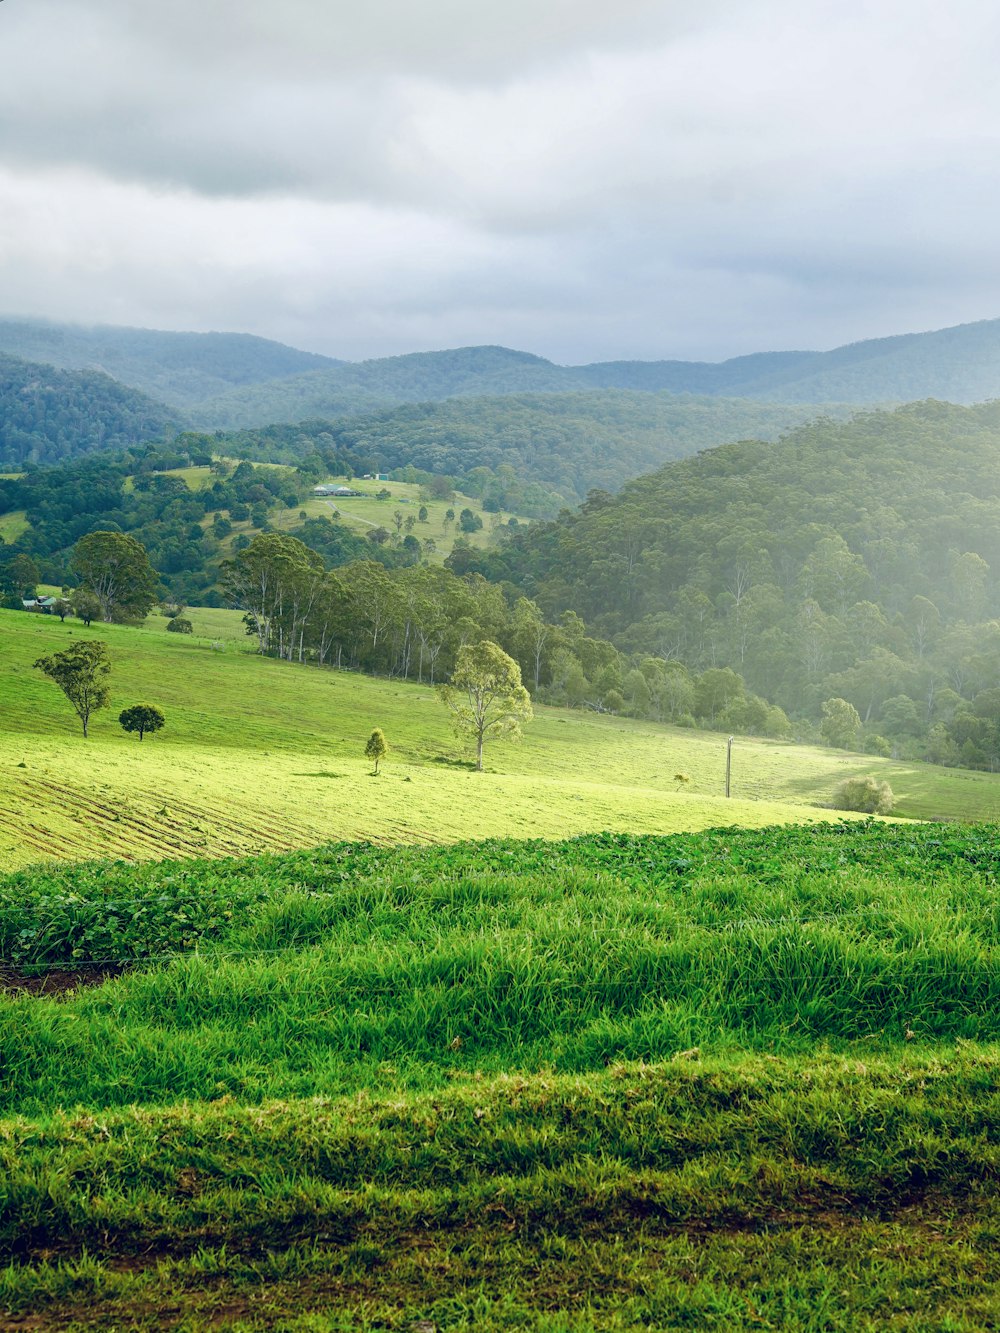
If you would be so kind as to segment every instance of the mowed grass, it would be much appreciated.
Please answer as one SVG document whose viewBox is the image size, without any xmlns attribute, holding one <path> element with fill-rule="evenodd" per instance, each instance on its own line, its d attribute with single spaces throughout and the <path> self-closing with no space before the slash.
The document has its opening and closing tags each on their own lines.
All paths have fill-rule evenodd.
<svg viewBox="0 0 1000 1333">
<path fill-rule="evenodd" d="M 118 979 L 56 999 L 1 998 L 0 1250 L 11 1262 L 0 1278 L 0 1307 L 31 1328 L 405 1330 L 848 1329 L 977 1330 L 997 1326 L 1000 1073 L 1000 966 L 996 898 L 1000 851 L 995 827 L 871 825 L 693 833 L 664 839 L 605 835 L 559 844 L 513 842 L 398 850 L 345 845 L 262 860 L 72 867 L 0 879 L 0 933 L 5 954 L 51 963 L 107 956 L 141 960 Z"/>
<path fill-rule="evenodd" d="M 751 826 L 838 816 L 817 810 L 845 774 L 875 771 L 891 780 L 903 815 L 990 817 L 1000 796 L 1000 778 L 899 764 L 813 748 L 741 740 L 734 749 L 733 799 L 724 800 L 725 738 L 586 713 L 540 707 L 521 744 L 487 747 L 488 773 L 475 774 L 432 688 L 267 660 L 248 654 L 238 613 L 192 610 L 197 636 L 169 635 L 163 617 L 152 617 L 147 629 L 83 625 L 13 612 L 0 613 L 0 774 L 0 868 L 46 859 L 233 854 L 308 846 L 335 838 L 419 843 L 508 835 L 558 837 L 600 829 L 663 832 L 735 823 Z M 32 664 L 37 657 L 89 636 L 105 638 L 113 661 L 112 706 L 94 717 L 88 741 L 66 699 Z M 165 710 L 166 728 L 142 742 L 120 731 L 116 718 L 123 707 L 148 700 Z M 375 726 L 383 728 L 393 751 L 376 779 L 362 751 Z M 683 791 L 676 790 L 677 771 L 692 778 Z"/>
<path fill-rule="evenodd" d="M 495 516 L 482 510 L 481 501 L 460 493 L 452 500 L 421 500 L 420 485 L 393 481 L 377 482 L 336 477 L 327 479 L 328 483 L 348 485 L 365 493 L 361 498 L 310 497 L 292 510 L 278 508 L 271 516 L 272 525 L 278 530 L 293 528 L 300 523 L 300 508 L 311 517 L 331 517 L 336 512 L 345 525 L 365 537 L 373 528 L 383 527 L 395 534 L 394 513 L 402 513 L 404 522 L 410 515 L 416 520 L 411 533 L 422 542 L 430 537 L 437 548 L 429 555 L 432 562 L 441 563 L 451 551 L 457 537 L 462 537 L 475 547 L 486 548 L 494 539 Z M 457 518 L 466 507 L 482 518 L 483 528 L 470 534 L 462 533 Z M 427 520 L 421 522 L 418 518 L 421 505 L 428 510 Z M 388 491 L 391 498 L 380 500 L 375 498 L 380 491 Z M 454 511 L 455 519 L 449 522 L 444 518 L 449 509 Z M 518 518 L 519 523 L 531 523 L 528 519 Z M 512 516 L 506 513 L 502 518 L 503 523 Z M 400 535 L 407 535 L 405 525 Z"/>
<path fill-rule="evenodd" d="M 821 809 L 842 776 L 871 771 L 891 781 L 902 817 L 992 818 L 1000 805 L 1000 776 L 883 761 L 819 748 L 740 739 L 734 747 L 732 800 L 724 800 L 725 737 L 578 711 L 538 708 L 521 744 L 487 746 L 487 774 L 475 774 L 432 688 L 267 660 L 248 654 L 238 612 L 191 610 L 198 636 L 169 635 L 163 617 L 152 617 L 146 629 L 92 625 L 0 612 L 0 868 L 51 859 L 236 854 L 314 845 L 332 839 L 367 839 L 382 842 L 435 842 L 487 836 L 559 837 L 601 829 L 662 833 L 734 823 L 750 826 L 840 817 Z M 112 706 L 94 717 L 87 741 L 66 699 L 32 664 L 37 657 L 89 636 L 106 640 L 113 661 Z M 118 728 L 117 713 L 134 702 L 154 702 L 167 714 L 165 730 L 141 743 Z M 366 739 L 376 725 L 385 732 L 393 751 L 377 779 L 362 754 Z M 692 779 L 681 792 L 673 778 L 679 771 Z"/>
<path fill-rule="evenodd" d="M 7 543 L 14 543 L 30 526 L 24 510 L 17 510 L 0 514 L 0 538 Z"/>
</svg>

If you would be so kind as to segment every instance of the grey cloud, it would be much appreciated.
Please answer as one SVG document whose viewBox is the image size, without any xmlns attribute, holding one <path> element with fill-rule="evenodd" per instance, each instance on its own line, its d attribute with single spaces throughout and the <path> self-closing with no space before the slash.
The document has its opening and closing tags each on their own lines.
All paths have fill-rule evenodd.
<svg viewBox="0 0 1000 1333">
<path fill-rule="evenodd" d="M 773 346 L 812 346 L 1000 313 L 1000 263 L 993 257 L 1000 196 L 994 165 L 1000 122 L 1000 88 L 992 74 L 1000 14 L 981 0 L 955 0 L 949 10 L 925 0 L 803 6 L 800 0 L 622 0 L 512 0 L 500 7 L 459 0 L 386 0 L 348 6 L 340 0 L 179 0 L 166 6 L 126 0 L 5 0 L 0 13 L 0 287 L 8 310 L 179 327 L 240 327 L 348 357 L 468 342 L 511 342 L 568 361 L 610 356 L 721 356 Z"/>
</svg>

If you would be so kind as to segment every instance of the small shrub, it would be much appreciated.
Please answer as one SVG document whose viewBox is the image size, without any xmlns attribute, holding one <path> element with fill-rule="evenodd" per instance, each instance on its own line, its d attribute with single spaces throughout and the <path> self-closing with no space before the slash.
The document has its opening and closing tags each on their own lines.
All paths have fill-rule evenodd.
<svg viewBox="0 0 1000 1333">
<path fill-rule="evenodd" d="M 184 617 L 177 616 L 170 620 L 166 627 L 168 632 L 184 634 L 193 634 L 193 626 L 191 621 Z"/>
<path fill-rule="evenodd" d="M 843 779 L 834 790 L 833 807 L 837 809 L 874 814 L 890 814 L 894 806 L 894 795 L 888 783 L 868 775 Z"/>
<path fill-rule="evenodd" d="M 365 755 L 374 762 L 374 775 L 378 775 L 380 762 L 390 750 L 381 729 L 375 728 L 371 734 L 365 748 Z"/>
</svg>

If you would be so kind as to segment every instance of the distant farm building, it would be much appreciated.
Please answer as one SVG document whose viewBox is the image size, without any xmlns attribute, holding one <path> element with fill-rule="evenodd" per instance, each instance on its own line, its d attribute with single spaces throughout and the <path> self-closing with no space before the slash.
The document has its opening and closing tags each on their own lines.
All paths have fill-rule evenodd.
<svg viewBox="0 0 1000 1333">
<path fill-rule="evenodd" d="M 312 495 L 319 497 L 333 497 L 342 498 L 359 497 L 363 493 L 349 487 L 342 485 L 324 485 L 313 487 Z"/>
</svg>

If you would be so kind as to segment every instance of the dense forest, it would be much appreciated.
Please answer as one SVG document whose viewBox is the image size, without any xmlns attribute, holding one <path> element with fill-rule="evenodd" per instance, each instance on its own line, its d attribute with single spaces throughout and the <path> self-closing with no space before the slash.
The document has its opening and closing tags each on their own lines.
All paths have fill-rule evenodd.
<svg viewBox="0 0 1000 1333">
<path fill-rule="evenodd" d="M 844 698 L 856 711 L 873 744 L 948 762 L 1000 766 L 1000 402 L 969 408 L 927 402 L 838 422 L 827 420 L 800 427 L 777 444 L 736 443 L 675 463 L 627 484 L 617 496 L 595 492 L 578 512 L 509 536 L 502 551 L 482 554 L 458 547 L 448 561 L 454 570 L 480 570 L 492 579 L 509 581 L 552 617 L 569 608 L 623 648 L 695 668 L 732 668 L 749 686 L 799 717 L 820 718 L 824 701 Z"/>
<path fill-rule="evenodd" d="M 99 372 L 59 370 L 0 354 L 0 467 L 19 466 L 26 462 L 48 463 L 101 450 L 118 450 L 160 434 L 176 423 L 170 410 Z"/>
<path fill-rule="evenodd" d="M 227 391 L 234 386 L 248 385 L 339 365 L 336 360 L 247 334 L 217 333 L 184 333 L 110 326 L 89 327 L 36 320 L 0 320 L 0 352 L 63 369 L 100 371 L 181 411 L 201 400 Z"/>
<path fill-rule="evenodd" d="M 452 476 L 461 491 L 495 502 L 486 506 L 529 515 L 554 512 L 552 505 L 579 503 L 595 486 L 615 491 L 627 480 L 672 458 L 683 457 L 718 444 L 747 437 L 773 439 L 811 414 L 809 409 L 709 398 L 609 391 L 588 393 L 519 395 L 406 405 L 369 415 L 335 422 L 315 421 L 228 434 L 207 443 L 232 456 L 295 463 L 316 449 L 334 470 L 353 469 L 355 473 L 411 467 L 424 472 Z M 532 494 L 530 482 L 545 489 Z"/>
</svg>

